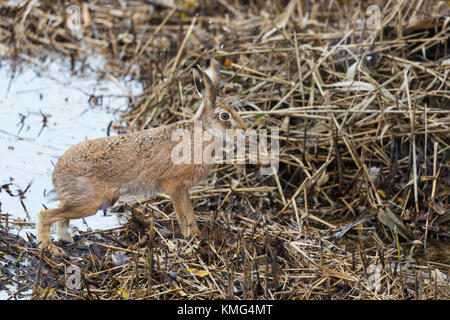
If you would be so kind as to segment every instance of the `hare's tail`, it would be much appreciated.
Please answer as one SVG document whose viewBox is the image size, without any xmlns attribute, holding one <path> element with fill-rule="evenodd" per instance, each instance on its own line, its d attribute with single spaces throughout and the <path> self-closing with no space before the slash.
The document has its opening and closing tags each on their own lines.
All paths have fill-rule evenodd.
<svg viewBox="0 0 450 320">
<path fill-rule="evenodd" d="M 47 202 L 53 202 L 59 200 L 59 198 L 57 192 L 53 189 L 44 194 L 44 199 L 45 198 Z"/>
</svg>

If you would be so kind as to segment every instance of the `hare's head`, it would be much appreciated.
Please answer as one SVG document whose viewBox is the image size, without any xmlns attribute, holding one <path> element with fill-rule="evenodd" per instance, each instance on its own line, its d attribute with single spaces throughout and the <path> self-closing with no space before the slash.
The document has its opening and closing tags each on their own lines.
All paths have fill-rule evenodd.
<svg viewBox="0 0 450 320">
<path fill-rule="evenodd" d="M 204 69 L 197 65 L 195 68 L 201 77 L 197 80 L 194 74 L 194 78 L 195 86 L 202 99 L 202 103 L 195 116 L 196 120 L 202 121 L 207 128 L 217 130 L 224 133 L 227 130 L 240 129 L 245 130 L 246 128 L 244 123 L 237 112 L 220 97 L 220 93 L 221 89 L 220 84 L 221 78 L 219 64 L 216 60 L 209 58 L 206 61 Z"/>
</svg>

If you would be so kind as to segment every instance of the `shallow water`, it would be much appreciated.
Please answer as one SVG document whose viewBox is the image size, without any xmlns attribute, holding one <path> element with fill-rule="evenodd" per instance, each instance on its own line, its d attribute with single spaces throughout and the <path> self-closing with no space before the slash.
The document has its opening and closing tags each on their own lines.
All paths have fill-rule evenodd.
<svg viewBox="0 0 450 320">
<path fill-rule="evenodd" d="M 118 117 L 119 112 L 126 109 L 128 102 L 127 94 L 137 94 L 140 90 L 136 82 L 132 84 L 129 92 L 123 86 L 131 86 L 121 83 L 120 85 L 108 79 L 98 79 L 96 70 L 104 67 L 101 57 L 91 57 L 87 60 L 91 70 L 87 68 L 88 74 L 81 76 L 71 75 L 69 62 L 61 59 L 47 62 L 40 66 L 33 64 L 21 65 L 22 71 L 17 71 L 11 79 L 12 69 L 10 65 L 4 62 L 0 65 L 0 186 L 8 186 L 2 188 L 0 194 L 0 213 L 35 223 L 38 210 L 43 209 L 43 205 L 52 208 L 57 206 L 57 202 L 49 202 L 43 195 L 52 189 L 51 178 L 53 166 L 61 155 L 71 146 L 83 140 L 106 136 L 109 123 Z M 80 230 L 108 229 L 120 224 L 115 215 L 98 214 L 82 220 L 80 219 L 71 221 L 71 230 L 74 226 Z M 89 99 L 91 95 L 102 96 L 101 106 L 90 106 Z M 19 233 L 29 232 L 34 234 L 34 228 L 25 228 Z M 22 203 L 18 194 L 24 191 Z"/>
</svg>

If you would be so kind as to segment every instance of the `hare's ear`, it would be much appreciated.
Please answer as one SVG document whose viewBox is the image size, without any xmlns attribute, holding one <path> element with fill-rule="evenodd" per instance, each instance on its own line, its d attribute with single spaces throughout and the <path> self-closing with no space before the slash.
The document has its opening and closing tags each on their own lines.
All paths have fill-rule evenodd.
<svg viewBox="0 0 450 320">
<path fill-rule="evenodd" d="M 203 94 L 202 93 L 204 89 L 204 85 L 203 82 L 202 77 L 199 70 L 197 65 L 193 67 L 195 68 L 191 70 L 193 71 L 193 77 L 195 88 L 197 92 L 198 95 L 203 98 Z"/>
<path fill-rule="evenodd" d="M 201 68 L 198 64 L 194 68 L 197 70 L 201 77 L 201 81 L 196 79 L 195 75 L 197 71 L 194 71 L 194 81 L 197 91 L 202 98 L 206 106 L 212 108 L 217 97 L 219 93 L 220 87 L 220 74 L 219 65 L 217 61 L 213 59 L 207 58 L 205 65 L 205 69 Z"/>
<path fill-rule="evenodd" d="M 220 81 L 221 83 L 220 67 L 219 63 L 214 59 L 212 58 L 208 58 L 205 63 L 205 71 L 209 77 L 218 94 L 220 94 Z"/>
</svg>

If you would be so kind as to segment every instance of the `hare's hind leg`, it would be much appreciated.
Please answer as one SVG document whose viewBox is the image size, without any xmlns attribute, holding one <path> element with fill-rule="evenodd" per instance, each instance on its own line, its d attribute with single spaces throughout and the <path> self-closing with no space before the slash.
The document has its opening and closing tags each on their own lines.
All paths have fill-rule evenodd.
<svg viewBox="0 0 450 320">
<path fill-rule="evenodd" d="M 43 210 L 39 212 L 38 217 L 37 225 L 36 226 L 37 242 L 40 243 L 40 246 L 43 247 L 50 245 L 51 243 L 50 233 L 51 223 L 48 222 L 48 217 L 52 216 L 51 215 L 60 213 L 63 208 L 60 206 L 59 208 L 53 209 Z"/>
<path fill-rule="evenodd" d="M 73 239 L 68 230 L 70 223 L 70 219 L 65 219 L 57 222 L 57 226 L 56 231 L 57 235 L 60 240 L 63 240 L 72 242 L 74 240 Z"/>
<path fill-rule="evenodd" d="M 178 186 L 166 186 L 165 191 L 170 196 L 179 222 L 184 236 L 186 239 L 200 233 L 196 220 L 191 202 L 189 196 L 188 190 L 184 188 L 178 188 Z"/>
<path fill-rule="evenodd" d="M 41 247 L 47 246 L 51 244 L 50 231 L 51 226 L 54 222 L 59 221 L 58 231 L 62 233 L 66 232 L 68 235 L 67 227 L 70 220 L 71 219 L 86 217 L 95 214 L 100 207 L 102 202 L 100 198 L 86 200 L 82 205 L 69 205 L 61 203 L 59 208 L 40 211 L 37 227 L 37 241 L 41 243 Z"/>
</svg>

